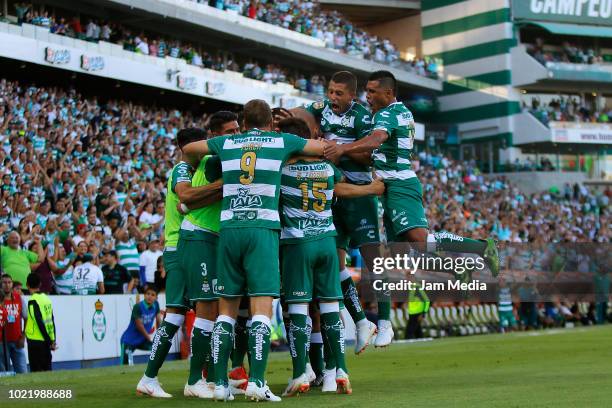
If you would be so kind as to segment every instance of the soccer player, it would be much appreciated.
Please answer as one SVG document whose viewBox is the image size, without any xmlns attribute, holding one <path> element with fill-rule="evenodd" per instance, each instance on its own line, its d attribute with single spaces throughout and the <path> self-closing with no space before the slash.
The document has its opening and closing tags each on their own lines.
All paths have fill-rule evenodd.
<svg viewBox="0 0 612 408">
<path fill-rule="evenodd" d="M 346 252 L 349 246 L 359 248 L 369 270 L 372 270 L 371 261 L 378 255 L 380 240 L 378 222 L 378 200 L 373 195 L 353 198 L 339 198 L 333 208 L 334 220 L 338 233 L 336 238 L 344 303 L 356 325 L 355 353 L 359 354 L 365 350 L 377 329 L 375 324 L 367 320 L 359 300 L 357 289 L 345 264 Z M 315 102 L 307 107 L 306 111 L 313 115 L 319 124 L 324 138 L 342 145 L 356 141 L 368 135 L 371 129 L 371 116 L 368 110 L 356 101 L 357 79 L 353 74 L 347 71 L 340 71 L 333 75 L 328 86 L 327 97 L 324 101 Z M 371 156 L 368 152 L 345 154 L 339 157 L 338 166 L 348 183 L 359 185 L 372 183 Z M 381 296 L 378 300 L 378 334 L 375 341 L 375 347 L 386 347 L 394 339 L 390 319 L 390 296 Z"/>
<path fill-rule="evenodd" d="M 215 400 L 228 400 L 231 394 L 228 387 L 227 366 L 233 343 L 234 326 L 241 298 L 244 294 L 249 297 L 252 322 L 249 332 L 249 349 L 251 354 L 249 379 L 245 395 L 252 400 L 281 401 L 270 390 L 264 379 L 270 344 L 272 299 L 279 296 L 280 286 L 279 261 L 278 257 L 280 221 L 278 207 L 282 163 L 293 154 L 301 152 L 307 155 L 322 155 L 325 142 L 312 140 L 307 141 L 294 135 L 272 132 L 272 113 L 266 101 L 252 100 L 244 106 L 244 126 L 248 129 L 245 133 L 216 137 L 207 141 L 199 141 L 185 146 L 184 150 L 191 162 L 197 161 L 204 155 L 211 153 L 218 155 L 222 163 L 223 197 L 218 252 L 218 267 L 219 315 L 213 329 L 212 346 L 213 370 L 216 384 L 214 395 Z"/>
<path fill-rule="evenodd" d="M 173 396 L 164 391 L 158 382 L 157 375 L 172 345 L 172 339 L 184 321 L 185 312 L 190 309 L 188 282 L 182 272 L 177 249 L 179 238 L 179 230 L 184 217 L 179 210 L 183 204 L 183 211 L 197 203 L 201 206 L 211 204 L 219 200 L 220 182 L 193 188 L 191 184 L 194 168 L 187 163 L 182 161 L 173 167 L 168 182 L 165 210 L 165 249 L 162 257 L 167 274 L 166 293 L 166 314 L 164 320 L 156 332 L 154 338 L 151 352 L 145 373 L 137 385 L 137 393 L 160 398 L 169 398 Z M 181 150 L 189 143 L 206 138 L 206 133 L 198 129 L 183 129 L 177 135 L 177 145 Z M 194 387 L 187 383 L 184 392 L 188 396 L 200 394 L 207 397 L 207 388 L 198 381 L 199 385 Z M 196 362 L 204 361 L 197 355 L 194 367 L 190 367 L 190 372 L 195 370 Z M 205 350 L 198 348 L 195 353 L 205 353 Z M 201 366 L 199 374 L 201 379 Z"/>
<path fill-rule="evenodd" d="M 384 215 L 383 219 L 388 242 L 402 242 L 415 243 L 421 252 L 446 251 L 458 253 L 474 253 L 482 256 L 493 275 L 497 276 L 499 269 L 499 259 L 495 243 L 492 239 L 478 240 L 462 237 L 446 232 L 430 234 L 422 199 L 422 186 L 411 166 L 411 157 L 413 149 L 415 128 L 412 114 L 402 102 L 396 100 L 397 86 L 394 76 L 389 71 L 378 71 L 371 74 L 366 86 L 367 100 L 374 114 L 371 134 L 353 143 L 340 145 L 326 145 L 326 157 L 334 160 L 343 155 L 367 152 L 373 152 L 374 166 L 377 175 L 384 180 L 386 187 L 382 200 Z M 434 244 L 430 249 L 427 243 Z"/>
<path fill-rule="evenodd" d="M 209 386 L 202 378 L 202 369 L 210 359 L 210 342 L 213 325 L 218 313 L 218 297 L 216 293 L 217 277 L 216 255 L 220 218 L 222 194 L 220 188 L 216 196 L 218 200 L 212 204 L 201 207 L 199 202 L 194 204 L 196 208 L 187 213 L 181 224 L 177 249 L 181 270 L 188 284 L 190 302 L 195 304 L 196 316 L 191 344 L 192 353 L 189 378 L 185 390 L 185 396 L 197 396 L 203 398 L 212 398 L 214 386 L 211 381 Z M 221 165 L 218 156 L 205 156 L 199 163 L 192 177 L 191 186 L 195 188 L 207 185 L 221 179 Z M 227 111 L 219 111 L 212 115 L 209 125 L 213 136 L 224 134 L 234 134 L 239 132 L 235 114 Z M 209 379 L 213 373 L 207 373 Z"/>
<path fill-rule="evenodd" d="M 342 197 L 382 193 L 385 189 L 380 181 L 362 186 L 355 186 L 340 182 L 342 175 L 334 165 L 319 158 L 297 156 L 288 160 L 282 169 L 281 196 L 281 268 L 282 286 L 290 317 L 288 336 L 294 374 L 282 396 L 292 396 L 308 390 L 310 386 L 306 370 L 306 364 L 310 330 L 307 323 L 309 302 L 318 299 L 322 332 L 330 348 L 333 365 L 326 370 L 325 376 L 331 379 L 332 387 L 325 380 L 323 392 L 338 392 L 348 394 L 352 392 L 345 361 L 343 327 L 340 317 L 339 300 L 343 298 L 339 279 L 335 237 L 336 231 L 332 215 L 331 205 L 334 193 Z M 282 132 L 296 134 L 306 139 L 310 139 L 310 130 L 304 120 L 297 118 L 289 118 L 281 121 L 278 126 Z"/>
</svg>

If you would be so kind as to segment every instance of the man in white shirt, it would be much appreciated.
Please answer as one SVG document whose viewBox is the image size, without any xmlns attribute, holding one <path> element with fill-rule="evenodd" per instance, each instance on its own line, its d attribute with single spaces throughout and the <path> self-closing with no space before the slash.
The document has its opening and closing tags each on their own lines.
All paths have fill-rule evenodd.
<svg viewBox="0 0 612 408">
<path fill-rule="evenodd" d="M 103 273 L 101 269 L 96 265 L 87 260 L 87 261 L 75 267 L 73 273 L 73 287 L 72 294 L 81 295 L 104 294 L 105 291 Z"/>
<path fill-rule="evenodd" d="M 140 255 L 140 265 L 144 270 L 146 279 L 146 283 L 154 283 L 155 274 L 157 267 L 157 262 L 158 258 L 162 255 L 162 251 L 160 249 L 160 245 L 158 240 L 152 240 L 149 245 L 149 248 Z"/>
</svg>

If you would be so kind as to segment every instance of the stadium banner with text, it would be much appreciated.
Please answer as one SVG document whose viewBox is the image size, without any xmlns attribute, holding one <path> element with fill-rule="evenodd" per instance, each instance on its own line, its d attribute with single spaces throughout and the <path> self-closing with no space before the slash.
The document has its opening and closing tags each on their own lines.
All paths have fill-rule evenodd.
<svg viewBox="0 0 612 408">
<path fill-rule="evenodd" d="M 513 19 L 535 20 L 581 24 L 599 25 L 612 26 L 612 0 L 523 0 L 519 1 L 512 1 Z"/>
<path fill-rule="evenodd" d="M 577 143 L 584 144 L 588 143 L 593 144 L 612 144 L 612 126 L 601 124 L 583 124 L 555 122 L 551 124 L 552 143 Z"/>
<path fill-rule="evenodd" d="M 434 252 L 424 252 L 415 250 L 416 245 L 405 243 L 394 243 L 390 246 L 379 248 L 384 256 L 371 259 L 372 273 L 365 274 L 361 271 L 360 287 L 363 301 L 374 302 L 385 294 L 390 294 L 393 301 L 401 303 L 406 302 L 411 291 L 423 289 L 432 302 L 498 302 L 501 288 L 508 288 L 515 302 L 609 302 L 612 279 L 612 243 L 499 243 L 500 269 L 496 277 L 491 273 L 486 259 L 482 255 L 444 251 L 439 245 Z M 461 246 L 458 240 L 454 246 Z"/>
</svg>

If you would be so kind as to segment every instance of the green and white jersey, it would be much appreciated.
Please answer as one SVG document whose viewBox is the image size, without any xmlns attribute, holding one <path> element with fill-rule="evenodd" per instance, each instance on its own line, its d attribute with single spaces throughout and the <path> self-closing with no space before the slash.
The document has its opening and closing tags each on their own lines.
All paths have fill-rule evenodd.
<svg viewBox="0 0 612 408">
<path fill-rule="evenodd" d="M 202 229 L 217 233 L 219 232 L 220 224 L 221 200 L 210 205 L 190 211 L 185 217 L 181 225 L 181 229 L 191 230 L 198 229 Z M 221 166 L 219 156 L 206 156 L 200 162 L 193 175 L 191 182 L 192 187 L 200 187 L 211 183 L 221 177 Z"/>
<path fill-rule="evenodd" d="M 372 126 L 373 130 L 383 130 L 388 134 L 388 138 L 382 144 L 373 154 L 374 160 L 374 167 L 378 176 L 385 180 L 404 180 L 416 177 L 415 173 L 412 169 L 411 158 L 414 145 L 415 129 L 414 120 L 412 114 L 402 102 L 395 102 L 377 112 L 372 121 Z"/>
<path fill-rule="evenodd" d="M 333 221 L 331 209 L 335 184 L 342 179 L 342 174 L 333 164 L 322 160 L 311 161 L 299 160 L 283 166 L 281 186 L 281 220 L 282 224 L 281 237 L 281 243 L 292 243 L 318 239 L 337 235 Z"/>
<path fill-rule="evenodd" d="M 352 103 L 349 108 L 344 114 L 340 115 L 335 114 L 332 109 L 331 102 L 327 100 L 312 103 L 306 107 L 307 111 L 314 115 L 319 122 L 321 130 L 326 140 L 335 141 L 339 144 L 345 144 L 354 142 L 368 135 L 371 130 L 371 116 L 369 111 L 362 105 L 356 102 Z M 357 163 L 347 157 L 342 156 L 338 164 L 338 167 L 346 178 L 347 181 L 356 184 L 369 184 L 372 180 L 371 167 Z"/>
<path fill-rule="evenodd" d="M 245 133 L 221 136 L 208 140 L 208 145 L 211 152 L 219 156 L 222 165 L 223 191 L 223 197 L 220 229 L 227 228 L 254 227 L 273 229 L 280 229 L 280 220 L 278 210 L 282 163 L 293 154 L 301 152 L 306 144 L 306 140 L 291 134 L 281 133 L 251 129 Z"/>
<path fill-rule="evenodd" d="M 194 170 L 192 166 L 185 162 L 181 161 L 173 167 L 168 181 L 166 198 L 165 203 L 165 213 L 164 234 L 166 247 L 177 247 L 179 236 L 179 230 L 184 217 L 177 209 L 177 205 L 180 201 L 178 196 L 175 191 L 175 188 L 178 183 L 187 182 L 191 184 Z"/>
<path fill-rule="evenodd" d="M 499 292 L 498 311 L 501 312 L 508 312 L 513 310 L 513 306 L 511 292 L 509 287 L 499 288 Z"/>
<path fill-rule="evenodd" d="M 54 275 L 55 284 L 57 293 L 60 294 L 68 295 L 72 293 L 73 283 L 73 276 L 74 268 L 71 266 L 66 269 L 64 273 L 60 275 Z M 57 266 L 61 269 L 66 268 L 69 264 L 72 258 L 67 258 L 56 262 Z"/>
<path fill-rule="evenodd" d="M 126 242 L 117 241 L 115 248 L 119 258 L 119 264 L 124 267 L 130 272 L 138 273 L 140 269 L 140 257 L 137 249 L 137 245 L 134 239 L 130 239 Z"/>
</svg>

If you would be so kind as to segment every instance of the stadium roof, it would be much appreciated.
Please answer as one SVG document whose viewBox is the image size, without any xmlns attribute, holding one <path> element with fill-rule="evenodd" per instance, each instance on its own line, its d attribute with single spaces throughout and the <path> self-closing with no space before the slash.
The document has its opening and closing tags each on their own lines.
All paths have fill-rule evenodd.
<svg viewBox="0 0 612 408">
<path fill-rule="evenodd" d="M 543 22 L 535 21 L 521 22 L 520 25 L 534 25 L 544 29 L 553 34 L 565 35 L 582 36 L 604 38 L 612 38 L 612 27 L 598 26 L 582 25 L 562 23 Z"/>
</svg>

